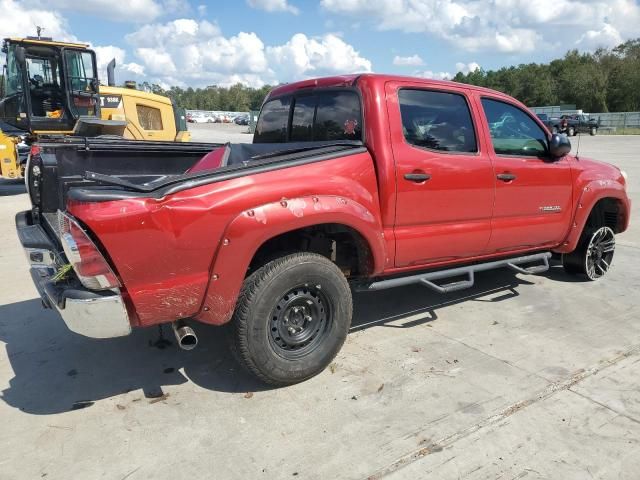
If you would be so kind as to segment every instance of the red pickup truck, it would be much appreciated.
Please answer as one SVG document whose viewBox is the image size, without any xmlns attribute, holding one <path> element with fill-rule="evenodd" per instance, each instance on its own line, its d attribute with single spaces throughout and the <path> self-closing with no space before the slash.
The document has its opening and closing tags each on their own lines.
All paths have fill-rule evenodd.
<svg viewBox="0 0 640 480">
<path fill-rule="evenodd" d="M 595 280 L 610 269 L 617 234 L 627 229 L 630 213 L 625 173 L 610 165 L 572 156 L 566 136 L 552 135 L 524 105 L 499 92 L 448 82 L 370 74 L 314 79 L 281 86 L 270 92 L 261 109 L 253 144 L 176 144 L 104 138 L 45 139 L 33 148 L 25 176 L 33 209 L 16 215 L 17 230 L 30 262 L 32 275 L 46 306 L 57 309 L 71 331 L 97 338 L 127 335 L 132 328 L 171 323 L 182 348 L 193 348 L 197 342 L 195 323 L 228 324 L 231 343 L 242 364 L 264 381 L 281 386 L 302 381 L 322 371 L 341 349 L 353 316 L 351 288 L 373 291 L 416 282 L 441 293 L 471 287 L 476 272 L 505 266 L 522 273 L 538 273 L 548 268 L 551 252 L 561 253 L 565 271 Z"/>
</svg>

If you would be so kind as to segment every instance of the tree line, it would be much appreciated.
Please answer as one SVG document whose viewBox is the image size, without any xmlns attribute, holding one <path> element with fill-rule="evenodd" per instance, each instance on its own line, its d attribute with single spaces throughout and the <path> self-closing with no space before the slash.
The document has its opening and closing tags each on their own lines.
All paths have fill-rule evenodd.
<svg viewBox="0 0 640 480">
<path fill-rule="evenodd" d="M 452 79 L 457 82 L 482 86 L 501 91 L 518 99 L 529 106 L 538 106 L 570 104 L 586 111 L 595 113 L 608 112 L 640 111 L 640 38 L 623 43 L 612 49 L 601 48 L 592 53 L 581 53 L 577 50 L 570 50 L 563 58 L 554 60 L 547 64 L 532 63 L 486 71 L 481 69 L 464 74 L 460 72 Z M 211 86 L 203 88 L 185 88 L 174 86 L 166 90 L 158 85 L 144 82 L 141 88 L 170 97 L 180 107 L 196 110 L 245 111 L 259 109 L 265 96 L 274 87 L 253 88 L 238 84 L 229 87 Z"/>
<path fill-rule="evenodd" d="M 170 97 L 177 106 L 192 110 L 231 111 L 239 111 L 259 110 L 266 95 L 274 87 L 270 86 L 264 86 L 260 88 L 251 88 L 239 83 L 229 87 L 211 86 L 203 88 L 183 88 L 175 86 L 165 90 L 158 85 L 145 82 L 140 86 L 146 90 Z"/>
<path fill-rule="evenodd" d="M 452 79 L 457 82 L 486 87 L 501 91 L 518 99 L 528 106 L 540 106 L 570 104 L 587 112 L 595 113 L 640 111 L 640 39 L 631 40 L 611 49 L 601 48 L 592 53 L 581 53 L 577 50 L 570 50 L 563 58 L 554 60 L 547 64 L 525 64 L 486 71 L 481 69 L 465 74 L 459 73 Z"/>
</svg>

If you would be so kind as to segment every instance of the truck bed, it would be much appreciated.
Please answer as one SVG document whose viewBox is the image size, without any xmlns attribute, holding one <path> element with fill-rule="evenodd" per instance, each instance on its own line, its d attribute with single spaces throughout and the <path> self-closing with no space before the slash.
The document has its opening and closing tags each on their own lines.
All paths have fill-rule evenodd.
<svg viewBox="0 0 640 480">
<path fill-rule="evenodd" d="M 246 175 L 329 158 L 349 150 L 364 149 L 362 142 L 315 142 L 293 143 L 239 144 L 188 143 L 131 141 L 121 139 L 69 137 L 63 140 L 46 140 L 39 142 L 40 154 L 33 157 L 27 170 L 27 182 L 32 202 L 42 213 L 53 212 L 64 208 L 68 198 L 83 201 L 95 201 L 126 196 L 160 197 L 187 188 Z M 210 162 L 211 152 L 220 151 L 220 161 Z M 50 188 L 51 184 L 57 184 L 57 188 Z"/>
</svg>

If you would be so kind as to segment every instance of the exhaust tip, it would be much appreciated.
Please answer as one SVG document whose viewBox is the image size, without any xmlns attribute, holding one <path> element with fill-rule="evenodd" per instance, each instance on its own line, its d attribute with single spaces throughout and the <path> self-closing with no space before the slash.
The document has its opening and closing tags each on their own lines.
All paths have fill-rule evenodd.
<svg viewBox="0 0 640 480">
<path fill-rule="evenodd" d="M 195 348 L 198 344 L 198 340 L 196 335 L 193 329 L 182 321 L 172 323 L 174 334 L 179 345 L 181 349 L 186 350 L 191 350 Z"/>
</svg>

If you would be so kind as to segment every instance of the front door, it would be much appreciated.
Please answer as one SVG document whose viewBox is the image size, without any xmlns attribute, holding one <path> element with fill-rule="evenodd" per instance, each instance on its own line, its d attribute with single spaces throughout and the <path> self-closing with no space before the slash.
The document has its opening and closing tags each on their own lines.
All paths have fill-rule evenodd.
<svg viewBox="0 0 640 480">
<path fill-rule="evenodd" d="M 396 169 L 397 202 L 395 223 L 396 253 L 396 267 L 416 266 L 476 256 L 484 253 L 490 238 L 494 188 L 494 177 L 490 159 L 486 152 L 477 124 L 473 122 L 467 90 L 428 86 L 424 89 L 404 88 L 401 81 L 387 84 L 387 100 L 391 140 Z"/>
<path fill-rule="evenodd" d="M 548 134 L 527 112 L 516 105 L 497 98 L 484 96 L 479 101 L 485 114 L 492 145 L 491 154 L 496 176 L 495 205 L 492 223 L 492 233 L 489 248 L 490 252 L 547 247 L 559 244 L 566 235 L 571 222 L 572 204 L 572 180 L 569 157 L 552 161 L 548 153 Z"/>
</svg>

